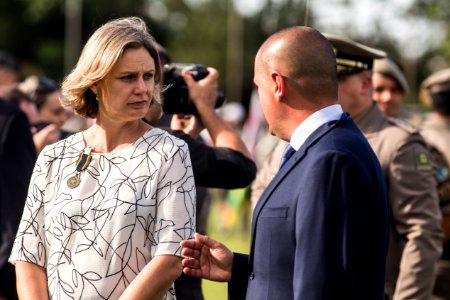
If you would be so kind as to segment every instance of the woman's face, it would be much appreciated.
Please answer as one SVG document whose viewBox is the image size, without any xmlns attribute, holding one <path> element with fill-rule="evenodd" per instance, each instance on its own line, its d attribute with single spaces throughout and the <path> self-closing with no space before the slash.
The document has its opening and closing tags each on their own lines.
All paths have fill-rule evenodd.
<svg viewBox="0 0 450 300">
<path fill-rule="evenodd" d="M 97 119 L 110 119 L 116 122 L 128 122 L 142 119 L 147 113 L 154 92 L 155 84 L 155 64 L 153 59 L 147 50 L 143 47 L 136 49 L 129 49 L 125 50 L 122 56 L 117 62 L 110 72 L 96 85 L 92 87 L 93 92 L 96 93 L 99 101 L 99 111 Z"/>
<path fill-rule="evenodd" d="M 61 105 L 60 98 L 60 94 L 58 90 L 46 96 L 45 102 L 42 106 L 39 111 L 39 121 L 44 122 L 48 122 L 56 124 L 59 127 L 61 127 L 69 117 L 69 112 Z"/>
<path fill-rule="evenodd" d="M 380 109 L 384 112 L 389 116 L 393 117 L 397 117 L 398 113 L 403 97 L 403 93 L 400 88 L 398 83 L 392 79 L 379 73 L 374 73 L 372 79 L 373 77 L 373 91 L 372 95 L 374 100 L 379 104 Z"/>
</svg>

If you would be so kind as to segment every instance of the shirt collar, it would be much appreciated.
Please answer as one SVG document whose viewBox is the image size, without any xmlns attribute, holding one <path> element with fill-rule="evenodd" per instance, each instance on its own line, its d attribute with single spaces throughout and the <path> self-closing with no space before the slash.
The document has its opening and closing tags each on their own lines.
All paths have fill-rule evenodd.
<svg viewBox="0 0 450 300">
<path fill-rule="evenodd" d="M 310 135 L 317 129 L 324 124 L 328 122 L 340 119 L 343 112 L 342 107 L 338 104 L 334 104 L 321 109 L 321 110 L 315 112 L 303 121 L 294 131 L 291 137 L 290 141 L 290 145 L 297 151 L 303 144 Z"/>
</svg>

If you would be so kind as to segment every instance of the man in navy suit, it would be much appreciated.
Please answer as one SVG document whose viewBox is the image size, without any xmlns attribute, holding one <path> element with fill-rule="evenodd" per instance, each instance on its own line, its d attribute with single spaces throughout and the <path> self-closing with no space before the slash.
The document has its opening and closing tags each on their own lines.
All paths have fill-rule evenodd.
<svg viewBox="0 0 450 300">
<path fill-rule="evenodd" d="M 184 274 L 229 283 L 228 287 L 230 299 L 304 299 L 308 300 L 325 299 L 383 299 L 383 291 L 388 235 L 388 213 L 385 183 L 378 160 L 361 132 L 347 114 L 343 113 L 337 99 L 338 84 L 336 74 L 336 61 L 331 45 L 324 36 L 314 29 L 306 27 L 293 27 L 275 33 L 264 42 L 256 55 L 254 82 L 258 89 L 261 106 L 272 134 L 288 142 L 293 154 L 281 167 L 261 196 L 254 210 L 252 224 L 252 240 L 249 255 L 233 253 L 222 244 L 198 233 L 194 239 L 182 241 Z M 201 84 L 188 80 L 189 89 L 201 89 Z"/>
</svg>

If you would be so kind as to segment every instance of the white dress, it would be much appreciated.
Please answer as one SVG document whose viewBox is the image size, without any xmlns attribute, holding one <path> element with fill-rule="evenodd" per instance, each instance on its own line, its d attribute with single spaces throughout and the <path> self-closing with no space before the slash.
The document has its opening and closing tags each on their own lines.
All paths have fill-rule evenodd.
<svg viewBox="0 0 450 300">
<path fill-rule="evenodd" d="M 81 184 L 75 188 L 68 188 L 67 180 L 75 174 L 75 165 L 85 145 L 81 132 L 47 147 L 40 153 L 33 172 L 22 218 L 9 261 L 27 261 L 46 268 L 50 298 L 55 299 L 117 299 L 128 285 L 153 257 L 165 254 L 181 256 L 180 241 L 192 238 L 195 231 L 195 186 L 189 152 L 185 142 L 170 135 L 161 129 L 153 128 L 132 144 L 114 153 L 92 153 L 92 160 L 86 169 L 80 173 Z M 165 299 L 175 299 L 173 287 L 166 294 Z"/>
</svg>

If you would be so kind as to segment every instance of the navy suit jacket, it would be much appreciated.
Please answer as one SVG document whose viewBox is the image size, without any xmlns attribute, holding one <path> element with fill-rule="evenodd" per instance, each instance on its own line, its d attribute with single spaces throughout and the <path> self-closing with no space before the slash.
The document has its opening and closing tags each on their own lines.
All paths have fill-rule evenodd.
<svg viewBox="0 0 450 300">
<path fill-rule="evenodd" d="M 262 194 L 253 212 L 251 249 L 250 255 L 234 254 L 232 278 L 228 288 L 230 299 L 274 300 L 281 299 L 317 300 L 322 299 L 383 299 L 383 291 L 388 240 L 388 206 L 385 183 L 380 165 L 370 146 L 360 131 L 347 114 L 343 114 L 340 120 L 327 123 L 318 128 L 278 172 Z"/>
</svg>

